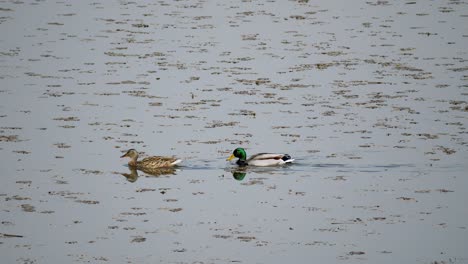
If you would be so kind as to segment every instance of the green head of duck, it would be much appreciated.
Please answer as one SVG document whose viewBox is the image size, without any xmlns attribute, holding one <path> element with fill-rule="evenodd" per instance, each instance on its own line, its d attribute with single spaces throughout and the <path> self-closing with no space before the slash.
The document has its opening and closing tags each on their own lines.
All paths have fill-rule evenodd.
<svg viewBox="0 0 468 264">
<path fill-rule="evenodd" d="M 247 155 L 244 149 L 242 148 L 236 148 L 231 155 L 227 160 L 229 161 L 235 158 L 236 157 L 240 159 L 241 160 L 245 160 L 247 159 Z"/>
<path fill-rule="evenodd" d="M 236 163 L 241 166 L 243 166 L 247 165 L 246 159 L 247 161 L 247 156 L 246 151 L 242 148 L 236 148 L 227 160 L 229 161 L 235 158 L 236 156 L 239 160 Z"/>
</svg>

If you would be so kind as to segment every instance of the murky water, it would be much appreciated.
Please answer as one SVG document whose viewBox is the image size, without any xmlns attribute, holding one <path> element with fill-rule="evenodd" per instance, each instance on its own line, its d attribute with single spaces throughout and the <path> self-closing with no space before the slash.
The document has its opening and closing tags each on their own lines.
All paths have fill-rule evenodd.
<svg viewBox="0 0 468 264">
<path fill-rule="evenodd" d="M 114 1 L 103 4 L 91 1 L 2 1 L 0 9 L 0 163 L 2 179 L 0 190 L 0 254 L 4 263 L 288 263 L 468 263 L 467 157 L 468 4 L 460 1 L 186 1 L 131 2 Z M 152 175 L 130 170 L 119 156 L 130 147 L 150 155 L 175 155 L 185 160 L 182 167 Z M 297 163 L 282 168 L 250 168 L 242 171 L 225 161 L 234 148 L 241 146 L 250 154 L 267 151 L 289 153 Z"/>
</svg>

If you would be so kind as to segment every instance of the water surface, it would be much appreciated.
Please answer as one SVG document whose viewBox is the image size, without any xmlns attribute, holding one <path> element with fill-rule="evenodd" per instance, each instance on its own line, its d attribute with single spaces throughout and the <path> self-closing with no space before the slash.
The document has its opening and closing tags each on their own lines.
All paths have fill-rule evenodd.
<svg viewBox="0 0 468 264">
<path fill-rule="evenodd" d="M 467 28 L 468 7 L 464 1 L 206 1 L 185 1 L 131 2 L 21 2 L 3 1 L 0 10 L 0 163 L 2 182 L 0 189 L 0 252 L 5 263 L 286 263 L 467 263 L 468 213 L 465 205 L 467 180 Z M 185 160 L 182 167 L 155 175 L 131 171 L 119 157 L 131 147 L 147 155 L 176 155 Z M 239 146 L 245 147 L 248 155 L 258 152 L 285 152 L 296 158 L 296 163 L 286 167 L 240 169 L 224 160 Z"/>
</svg>

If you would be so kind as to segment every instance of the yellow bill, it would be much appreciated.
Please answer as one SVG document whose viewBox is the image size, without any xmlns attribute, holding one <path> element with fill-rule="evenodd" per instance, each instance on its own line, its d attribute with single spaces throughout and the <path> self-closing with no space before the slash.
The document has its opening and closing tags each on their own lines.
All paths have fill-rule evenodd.
<svg viewBox="0 0 468 264">
<path fill-rule="evenodd" d="M 230 158 L 227 158 L 227 161 L 230 161 L 235 158 L 234 154 L 232 154 L 228 157 Z"/>
</svg>

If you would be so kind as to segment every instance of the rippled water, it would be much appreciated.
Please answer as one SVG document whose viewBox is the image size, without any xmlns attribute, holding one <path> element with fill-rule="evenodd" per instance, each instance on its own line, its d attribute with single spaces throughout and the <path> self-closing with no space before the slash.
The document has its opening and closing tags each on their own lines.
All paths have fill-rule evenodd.
<svg viewBox="0 0 468 264">
<path fill-rule="evenodd" d="M 468 263 L 466 248 L 468 243 L 467 178 L 467 32 L 468 5 L 461 1 L 201 1 L 130 2 L 122 1 L 105 3 L 91 2 L 3 1 L 0 8 L 0 162 L 2 181 L 0 188 L 0 253 L 5 263 L 125 263 L 381 263 Z M 297 161 L 288 167 L 239 169 L 224 160 L 240 145 L 250 154 L 258 152 L 287 152 Z M 129 170 L 121 154 L 132 147 L 147 155 L 175 155 L 185 160 L 182 166 L 153 175 Z"/>
</svg>

